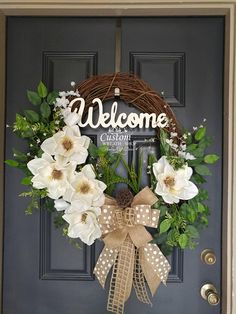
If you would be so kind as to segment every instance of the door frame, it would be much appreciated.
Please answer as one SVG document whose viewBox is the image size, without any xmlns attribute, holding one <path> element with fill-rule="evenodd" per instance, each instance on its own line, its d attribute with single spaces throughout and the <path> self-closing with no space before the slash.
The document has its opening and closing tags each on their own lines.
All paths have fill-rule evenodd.
<svg viewBox="0 0 236 314">
<path fill-rule="evenodd" d="M 19 0 L 0 0 L 0 131 L 0 240 L 0 269 L 2 269 L 3 247 L 3 224 L 4 212 L 3 208 L 4 192 L 4 168 L 3 164 L 4 156 L 4 148 L 5 142 L 4 138 L 5 122 L 5 95 L 6 25 L 6 16 L 13 16 L 119 16 L 225 16 L 225 44 L 224 77 L 224 113 L 223 156 L 224 160 L 223 175 L 223 179 L 222 234 L 222 314 L 236 314 L 236 228 L 233 227 L 236 225 L 236 153 L 234 156 L 234 149 L 236 149 L 236 39 L 236 0 L 229 1 L 227 0 L 181 0 L 137 0 L 133 1 L 127 0 L 43 0 L 27 0 L 23 1 Z M 0 287 L 2 287 L 2 271 L 0 271 Z M 2 288 L 0 288 L 0 302 L 2 302 Z"/>
</svg>

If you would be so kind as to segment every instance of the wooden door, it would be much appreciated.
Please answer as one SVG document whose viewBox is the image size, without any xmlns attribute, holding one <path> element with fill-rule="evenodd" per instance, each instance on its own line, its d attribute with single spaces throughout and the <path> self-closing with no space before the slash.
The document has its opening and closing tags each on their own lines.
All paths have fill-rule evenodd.
<svg viewBox="0 0 236 314">
<path fill-rule="evenodd" d="M 81 314 L 106 313 L 107 290 L 101 288 L 92 273 L 94 265 L 102 246 L 100 240 L 92 247 L 83 246 L 80 251 L 71 246 L 58 230 L 54 229 L 52 216 L 42 210 L 29 217 L 24 216 L 24 209 L 27 201 L 17 196 L 23 189 L 20 183 L 21 173 L 7 167 L 5 183 L 4 286 L 3 314 Z M 122 71 L 134 72 L 149 83 L 157 91 L 164 91 L 166 99 L 173 108 L 179 120 L 187 127 L 200 124 L 203 118 L 207 118 L 209 132 L 215 139 L 213 150 L 222 156 L 222 112 L 224 24 L 223 18 L 166 18 L 121 18 Z M 112 73 L 115 66 L 115 40 L 116 18 L 23 18 L 9 17 L 8 21 L 7 36 L 7 81 L 6 124 L 13 124 L 15 113 L 26 108 L 27 104 L 25 93 L 25 89 L 34 89 L 41 77 L 52 88 L 60 90 L 69 89 L 70 81 L 80 81 L 95 74 Z M 213 171 L 213 174 L 207 187 L 210 192 L 209 206 L 213 209 L 208 229 L 203 231 L 197 250 L 183 252 L 176 250 L 169 258 L 172 268 L 167 287 L 161 286 L 153 300 L 153 308 L 140 303 L 133 293 L 126 306 L 126 313 L 142 313 L 179 314 L 188 313 L 199 314 L 220 313 L 220 306 L 210 307 L 200 296 L 199 291 L 202 284 L 206 282 L 213 282 L 220 292 L 221 279 L 221 179 L 222 168 L 220 161 Z M 7 128 L 6 133 L 6 158 L 10 158 L 12 147 L 23 149 L 25 143 L 18 139 Z M 218 262 L 213 266 L 207 266 L 201 262 L 200 253 L 206 247 L 214 248 Z M 132 132 L 131 139 L 134 148 L 141 144 L 144 138 L 153 136 L 153 132 L 143 131 Z M 91 135 L 100 144 L 102 130 Z M 121 102 L 120 111 L 135 111 Z M 131 150 L 127 154 L 127 158 L 135 152 Z"/>
</svg>

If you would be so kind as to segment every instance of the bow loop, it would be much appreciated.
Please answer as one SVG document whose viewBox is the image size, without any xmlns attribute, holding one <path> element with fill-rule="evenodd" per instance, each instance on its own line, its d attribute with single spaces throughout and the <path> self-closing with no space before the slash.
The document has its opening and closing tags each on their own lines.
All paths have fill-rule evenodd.
<svg viewBox="0 0 236 314">
<path fill-rule="evenodd" d="M 141 205 L 136 205 L 134 206 L 135 216 L 135 224 L 140 224 L 149 227 L 156 228 L 158 224 L 159 219 L 160 211 L 156 209 L 152 209 L 150 205 L 140 204 Z"/>
</svg>

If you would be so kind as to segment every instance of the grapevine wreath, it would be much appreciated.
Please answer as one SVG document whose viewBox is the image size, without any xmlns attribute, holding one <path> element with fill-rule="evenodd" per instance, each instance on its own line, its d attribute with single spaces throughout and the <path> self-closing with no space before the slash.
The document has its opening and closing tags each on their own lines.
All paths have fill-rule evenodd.
<svg viewBox="0 0 236 314">
<path fill-rule="evenodd" d="M 196 248 L 200 230 L 208 225 L 209 208 L 205 202 L 208 198 L 208 191 L 202 187 L 210 173 L 208 166 L 218 160 L 217 154 L 205 154 L 207 148 L 212 142 L 206 133 L 205 118 L 203 124 L 190 131 L 181 128 L 172 110 L 160 95 L 149 87 L 144 81 L 133 75 L 124 73 L 93 76 L 79 84 L 71 83 L 75 90 L 64 92 L 48 91 L 46 86 L 40 81 L 36 91 L 27 91 L 28 100 L 35 107 L 16 114 L 16 119 L 12 127 L 13 132 L 28 142 L 28 150 L 23 152 L 13 149 L 14 159 L 5 160 L 8 165 L 21 169 L 25 175 L 21 183 L 29 188 L 19 196 L 29 197 L 30 201 L 25 214 L 32 214 L 34 208 L 39 208 L 42 200 L 45 204 L 44 208 L 54 213 L 55 226 L 62 229 L 63 234 L 78 247 L 78 239 L 90 246 L 99 238 L 104 241 L 104 247 L 93 270 L 103 288 L 108 274 L 112 268 L 107 308 L 110 312 L 123 313 L 125 303 L 134 287 L 137 297 L 142 302 L 151 304 L 147 289 L 147 285 L 153 295 L 161 282 L 166 283 L 170 266 L 165 256 L 169 255 L 174 248 Z M 107 145 L 96 146 L 89 137 L 83 134 L 83 127 L 88 126 L 96 129 L 99 124 L 103 127 L 122 128 L 126 126 L 133 128 L 151 127 L 156 129 L 157 144 L 160 149 L 160 157 L 150 152 L 148 159 L 147 173 L 149 177 L 150 186 L 141 186 L 143 159 L 140 153 L 137 169 L 132 161 L 129 165 L 124 157 L 122 148 L 112 153 Z M 120 91 L 120 99 L 126 103 L 139 109 L 141 113 L 117 114 L 118 101 L 114 97 L 114 90 L 117 86 Z M 111 114 L 103 113 L 103 104 L 108 101 L 112 101 Z M 127 176 L 121 176 L 117 170 L 121 166 L 126 170 Z M 98 120 L 94 121 L 93 112 L 96 108 L 99 112 Z M 152 227 L 152 237 L 145 227 Z"/>
</svg>

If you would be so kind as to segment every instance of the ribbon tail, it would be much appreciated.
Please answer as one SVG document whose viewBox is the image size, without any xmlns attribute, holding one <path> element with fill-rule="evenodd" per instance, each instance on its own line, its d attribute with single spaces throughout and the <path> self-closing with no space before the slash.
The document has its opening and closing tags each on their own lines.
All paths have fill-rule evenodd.
<svg viewBox="0 0 236 314">
<path fill-rule="evenodd" d="M 133 284 L 136 294 L 137 298 L 143 303 L 149 304 L 152 305 L 152 304 L 148 295 L 148 294 L 145 281 L 144 274 L 142 270 L 140 257 L 139 250 L 137 249 L 135 249 L 135 260 L 134 267 L 133 280 Z"/>
<path fill-rule="evenodd" d="M 162 253 L 156 244 L 153 244 L 149 243 L 145 246 L 140 249 L 141 266 L 145 277 L 151 292 L 153 296 L 161 282 L 165 284 L 168 277 L 168 274 L 171 268 L 168 261 Z"/>
<path fill-rule="evenodd" d="M 116 249 L 110 249 L 106 247 L 104 247 L 99 257 L 95 267 L 93 271 L 102 287 L 103 287 L 104 289 L 107 276 L 111 268 L 115 262 L 118 254 L 118 250 Z"/>
<path fill-rule="evenodd" d="M 110 286 L 108 299 L 107 310 L 117 314 L 124 314 L 124 304 L 130 295 L 132 286 L 134 263 L 135 248 L 128 234 L 125 240 L 122 244 L 119 250 L 119 253 L 114 264 Z"/>
</svg>

